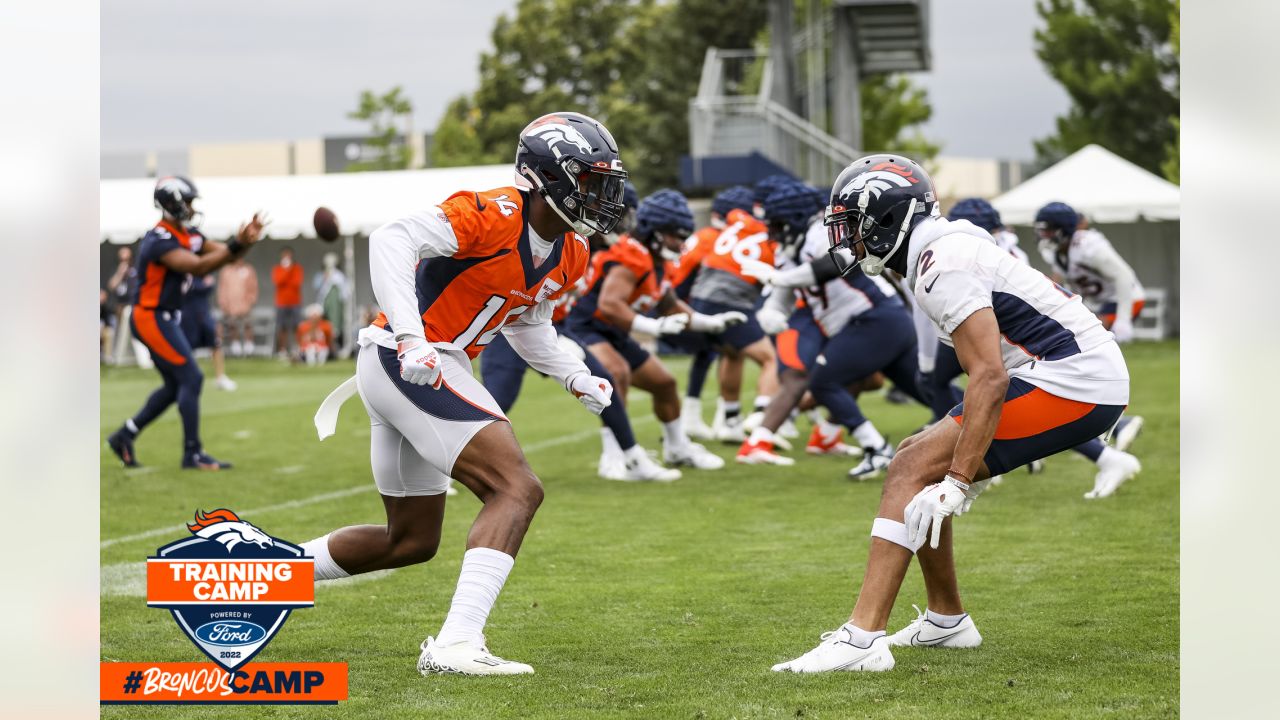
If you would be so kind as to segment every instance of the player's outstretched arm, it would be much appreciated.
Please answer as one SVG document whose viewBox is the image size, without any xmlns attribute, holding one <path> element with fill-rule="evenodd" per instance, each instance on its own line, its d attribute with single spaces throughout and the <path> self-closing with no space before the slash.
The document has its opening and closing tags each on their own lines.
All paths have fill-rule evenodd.
<svg viewBox="0 0 1280 720">
<path fill-rule="evenodd" d="M 535 370 L 556 379 L 587 408 L 597 415 L 610 405 L 613 389 L 610 383 L 602 377 L 592 376 L 582 359 L 566 350 L 558 340 L 558 336 L 550 321 L 554 309 L 552 301 L 543 301 L 511 323 L 503 327 L 502 331 L 514 351 Z"/>
</svg>

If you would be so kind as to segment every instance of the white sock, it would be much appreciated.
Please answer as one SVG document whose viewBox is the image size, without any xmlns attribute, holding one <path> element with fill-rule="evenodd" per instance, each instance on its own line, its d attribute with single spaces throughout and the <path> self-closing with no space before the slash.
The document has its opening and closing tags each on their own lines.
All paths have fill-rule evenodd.
<svg viewBox="0 0 1280 720">
<path fill-rule="evenodd" d="M 826 418 L 822 414 L 819 409 L 815 408 L 805 412 L 805 414 L 813 424 L 818 425 L 827 422 Z"/>
<path fill-rule="evenodd" d="M 685 446 L 688 442 L 688 438 L 684 435 L 682 419 L 678 417 L 676 419 L 669 422 L 662 423 L 662 428 L 664 443 L 669 447 L 676 448 Z"/>
<path fill-rule="evenodd" d="M 815 425 L 819 430 L 820 434 L 825 438 L 832 438 L 839 434 L 842 429 L 841 426 L 831 423 L 824 419 L 820 419 Z"/>
<path fill-rule="evenodd" d="M 1103 466 L 1120 452 L 1111 447 L 1105 445 L 1095 464 L 1099 467 Z"/>
<path fill-rule="evenodd" d="M 606 427 L 602 427 L 600 431 L 602 446 L 602 455 L 606 458 L 613 458 L 623 456 L 623 451 L 614 435 L 610 429 Z"/>
<path fill-rule="evenodd" d="M 757 395 L 754 400 L 754 411 L 762 411 L 767 408 L 771 400 L 770 396 Z"/>
<path fill-rule="evenodd" d="M 637 443 L 637 444 L 622 452 L 628 460 L 637 460 L 641 458 L 647 458 L 647 451 Z"/>
<path fill-rule="evenodd" d="M 488 616 L 514 563 L 514 558 L 508 554 L 489 548 L 473 548 L 465 552 L 457 586 L 448 615 L 436 639 L 437 645 L 446 646 L 462 642 L 479 643 Z"/>
<path fill-rule="evenodd" d="M 692 420 L 702 421 L 701 411 L 702 412 L 700 397 L 686 397 L 682 400 L 682 416 L 686 417 Z"/>
<path fill-rule="evenodd" d="M 753 443 L 768 442 L 772 444 L 775 441 L 773 432 L 762 424 L 753 430 L 749 438 L 749 442 Z"/>
<path fill-rule="evenodd" d="M 926 609 L 926 615 L 928 620 L 936 626 L 944 628 L 950 628 L 959 624 L 967 614 L 951 615 L 945 615 L 933 612 L 932 610 Z"/>
<path fill-rule="evenodd" d="M 132 433 L 136 435 L 140 433 L 140 430 L 137 426 L 132 418 L 128 418 L 124 423 L 125 427 Z"/>
<path fill-rule="evenodd" d="M 861 648 L 866 648 L 870 646 L 874 640 L 887 634 L 884 630 L 878 631 L 867 631 L 857 627 L 851 621 L 842 626 L 850 633 L 851 639 L 854 645 Z"/>
<path fill-rule="evenodd" d="M 328 548 L 328 541 L 331 533 L 301 544 L 307 555 L 314 558 L 314 577 L 316 581 L 339 579 L 351 576 L 333 560 Z"/>
<path fill-rule="evenodd" d="M 737 401 L 723 401 L 722 405 L 726 419 L 734 417 L 741 413 L 741 403 Z"/>
<path fill-rule="evenodd" d="M 852 433 L 863 448 L 881 449 L 887 441 L 884 438 L 868 419 L 856 428 L 854 428 Z"/>
</svg>

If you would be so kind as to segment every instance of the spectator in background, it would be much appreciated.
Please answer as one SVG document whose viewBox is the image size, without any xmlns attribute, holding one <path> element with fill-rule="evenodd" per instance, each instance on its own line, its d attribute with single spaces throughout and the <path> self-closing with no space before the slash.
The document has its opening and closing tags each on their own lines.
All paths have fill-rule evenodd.
<svg viewBox="0 0 1280 720">
<path fill-rule="evenodd" d="M 209 299 L 214 290 L 214 278 L 212 274 L 191 277 L 191 284 L 183 300 L 180 314 L 182 331 L 193 351 L 200 348 L 207 348 L 211 350 L 215 384 L 219 389 L 230 392 L 236 390 L 237 384 L 225 375 L 225 363 L 220 330 L 212 314 Z"/>
<path fill-rule="evenodd" d="M 304 274 L 301 267 L 295 262 L 292 249 L 286 247 L 281 250 L 279 263 L 272 269 L 272 280 L 275 287 L 275 301 L 276 311 L 275 346 L 277 356 L 288 359 L 297 358 L 296 348 L 290 349 L 295 341 L 294 335 L 297 330 L 300 320 L 302 296 L 301 292 L 304 280 Z"/>
<path fill-rule="evenodd" d="M 324 309 L 319 303 L 310 305 L 306 309 L 306 318 L 299 324 L 297 332 L 299 348 L 307 364 L 312 365 L 322 364 L 328 360 L 333 340 L 333 326 L 324 316 Z"/>
<path fill-rule="evenodd" d="M 125 246 L 118 249 L 118 267 L 108 281 L 107 288 L 111 296 L 111 304 L 114 308 L 115 318 L 115 327 L 126 327 L 127 320 L 124 315 L 131 305 L 138 286 L 139 276 L 133 260 L 131 246 Z M 134 338 L 134 350 L 140 367 L 150 367 L 150 356 L 144 345 Z M 119 364 L 121 359 L 116 351 L 109 349 L 114 364 Z M 121 345 L 120 350 L 125 346 Z"/>
<path fill-rule="evenodd" d="M 345 310 L 351 296 L 351 290 L 347 277 L 338 267 L 338 254 L 330 252 L 323 255 L 323 270 L 314 280 L 317 301 L 322 307 L 325 318 L 332 326 L 332 340 L 330 346 L 331 352 L 336 352 L 339 346 L 333 342 L 340 344 L 345 336 Z"/>
<path fill-rule="evenodd" d="M 229 341 L 230 353 L 233 357 L 253 356 L 255 348 L 254 335 L 251 317 L 251 312 L 258 299 L 259 291 L 257 274 L 253 267 L 241 257 L 220 271 L 217 283 L 217 303 L 223 315 L 224 337 Z"/>
</svg>

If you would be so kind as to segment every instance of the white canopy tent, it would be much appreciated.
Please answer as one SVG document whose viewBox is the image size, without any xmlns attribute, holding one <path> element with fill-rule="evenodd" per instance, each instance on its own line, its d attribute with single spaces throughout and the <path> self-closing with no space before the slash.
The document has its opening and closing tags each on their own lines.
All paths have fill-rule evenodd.
<svg viewBox="0 0 1280 720">
<path fill-rule="evenodd" d="M 317 206 L 329 207 L 338 217 L 343 234 L 367 234 L 388 221 L 439 202 L 460 189 L 482 190 L 513 184 L 515 177 L 511 164 L 389 172 L 371 172 L 301 176 L 193 178 L 201 195 L 195 206 L 205 215 L 201 230 L 212 239 L 229 238 L 256 210 L 265 210 L 272 221 L 267 230 L 268 237 L 284 238 L 315 237 L 311 219 Z M 117 244 L 132 244 L 156 224 L 159 215 L 153 204 L 154 178 L 101 181 L 100 230 L 102 240 Z"/>
<path fill-rule="evenodd" d="M 1035 213 L 1047 203 L 1055 201 L 1065 202 L 1094 222 L 1113 223 L 1133 222 L 1139 219 L 1156 220 L 1180 220 L 1180 188 L 1098 145 L 1090 144 L 992 201 L 1005 223 L 1012 225 L 1028 225 L 1034 222 Z"/>
</svg>

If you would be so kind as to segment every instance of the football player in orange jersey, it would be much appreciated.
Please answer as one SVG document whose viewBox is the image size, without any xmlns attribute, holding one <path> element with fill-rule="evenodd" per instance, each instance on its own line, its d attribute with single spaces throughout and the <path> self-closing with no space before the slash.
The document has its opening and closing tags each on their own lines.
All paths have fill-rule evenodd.
<svg viewBox="0 0 1280 720">
<path fill-rule="evenodd" d="M 676 297 L 664 276 L 666 260 L 675 258 L 693 226 L 693 216 L 683 195 L 674 190 L 660 190 L 640 202 L 635 231 L 593 258 L 588 290 L 579 300 L 569 315 L 567 329 L 595 355 L 616 379 L 619 395 L 625 400 L 626 390 L 631 384 L 652 393 L 654 413 L 663 424 L 663 460 L 669 465 L 684 465 L 704 469 L 720 469 L 725 461 L 689 439 L 682 427 L 679 395 L 674 377 L 659 360 L 644 349 L 629 335 L 633 331 L 655 336 L 680 334 L 686 330 L 715 334 L 747 320 L 743 313 L 732 312 L 709 315 L 698 313 Z M 642 313 L 654 310 L 659 317 L 649 317 Z"/>
<path fill-rule="evenodd" d="M 370 279 L 383 314 L 360 333 L 356 375 L 327 398 L 315 420 L 322 437 L 334 430 L 337 406 L 357 389 L 370 416 L 373 475 L 386 511 L 387 524 L 345 527 L 303 544 L 314 560 L 317 581 L 428 561 L 438 548 L 450 477 L 470 489 L 484 504 L 470 530 L 453 603 L 439 634 L 423 641 L 417 669 L 423 674 L 503 675 L 533 673 L 532 667 L 490 654 L 482 631 L 544 493 L 541 483 L 529 467 L 507 419 L 491 395 L 473 375 L 470 363 L 500 333 L 532 368 L 554 378 L 598 416 L 611 402 L 612 388 L 559 344 L 551 322 L 554 306 L 588 268 L 588 235 L 610 232 L 623 214 L 623 169 L 613 137 L 599 122 L 577 113 L 563 112 L 541 116 L 520 133 L 515 164 L 518 185 L 481 192 L 458 192 L 445 201 L 384 225 L 370 236 Z"/>
<path fill-rule="evenodd" d="M 667 264 L 667 276 L 678 298 L 688 302 L 704 258 L 712 251 L 716 240 L 727 226 L 726 218 L 730 211 L 737 209 L 751 212 L 753 204 L 753 192 L 749 187 L 738 185 L 722 191 L 712 199 L 708 226 L 699 229 L 687 239 L 679 258 Z M 696 440 L 710 440 L 716 437 L 712 427 L 707 425 L 702 416 L 701 394 L 712 363 L 720 357 L 718 373 L 721 387 L 740 383 L 743 366 L 743 357 L 722 357 L 715 348 L 709 347 L 702 335 L 691 338 L 693 344 L 687 344 L 685 335 L 673 339 L 673 343 L 694 352 L 682 405 L 682 420 L 686 434 Z M 724 401 L 722 396 L 717 402 L 716 421 L 721 422 L 724 416 Z"/>
</svg>

